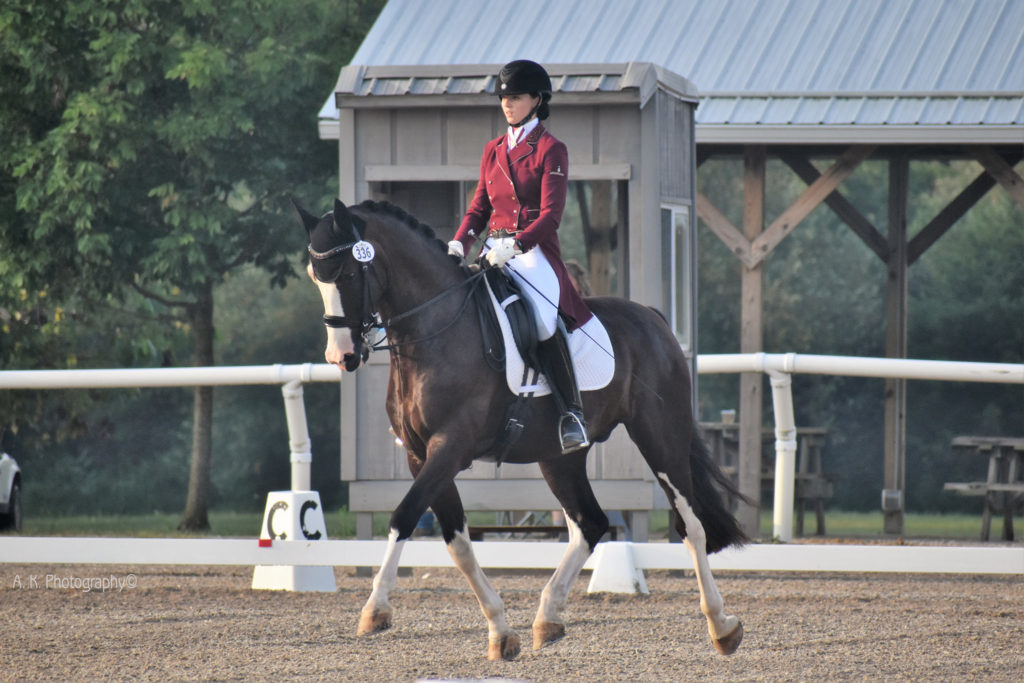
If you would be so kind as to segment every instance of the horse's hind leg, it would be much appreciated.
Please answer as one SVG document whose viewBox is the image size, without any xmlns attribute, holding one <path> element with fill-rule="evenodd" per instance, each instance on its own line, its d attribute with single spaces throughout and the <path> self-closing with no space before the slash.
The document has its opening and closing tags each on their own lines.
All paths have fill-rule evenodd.
<svg viewBox="0 0 1024 683">
<path fill-rule="evenodd" d="M 570 590 L 594 547 L 609 527 L 609 523 L 594 494 L 586 475 L 586 450 L 540 462 L 540 468 L 550 488 L 563 507 L 569 532 L 569 543 L 564 556 L 543 590 L 533 628 L 533 648 L 537 650 L 563 637 L 565 633 L 564 615 Z"/>
<path fill-rule="evenodd" d="M 657 473 L 685 528 L 679 532 L 685 534 L 684 542 L 692 557 L 701 598 L 701 609 L 707 619 L 709 632 L 716 648 L 721 654 L 728 655 L 733 654 L 739 646 L 743 635 L 742 625 L 736 616 L 724 614 L 724 602 L 712 575 L 708 561 L 706 540 L 704 528 L 686 498 L 664 472 Z"/>
<path fill-rule="evenodd" d="M 519 655 L 521 646 L 519 637 L 507 622 L 503 601 L 491 584 L 476 560 L 466 526 L 464 510 L 455 485 L 451 483 L 443 489 L 433 502 L 432 508 L 438 519 L 447 548 L 456 566 L 466 578 L 478 600 L 482 612 L 488 623 L 488 660 L 500 659 L 513 660 Z"/>
</svg>

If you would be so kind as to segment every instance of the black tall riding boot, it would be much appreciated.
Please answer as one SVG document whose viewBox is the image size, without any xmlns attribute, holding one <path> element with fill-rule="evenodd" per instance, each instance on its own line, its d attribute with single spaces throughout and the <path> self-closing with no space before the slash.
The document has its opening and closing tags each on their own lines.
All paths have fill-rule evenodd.
<svg viewBox="0 0 1024 683">
<path fill-rule="evenodd" d="M 559 328 L 551 338 L 539 343 L 540 358 L 543 365 L 542 371 L 548 379 L 556 405 L 561 415 L 559 423 L 560 440 L 563 454 L 570 453 L 590 445 L 585 425 L 581 398 L 568 346 L 564 327 L 559 323 Z"/>
</svg>

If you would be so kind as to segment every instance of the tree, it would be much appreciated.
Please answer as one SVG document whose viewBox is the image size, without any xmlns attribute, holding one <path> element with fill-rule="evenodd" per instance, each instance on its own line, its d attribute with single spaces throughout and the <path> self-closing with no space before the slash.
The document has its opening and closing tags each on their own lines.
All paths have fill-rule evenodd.
<svg viewBox="0 0 1024 683">
<path fill-rule="evenodd" d="M 0 7 L 0 66 L 6 75 L 0 86 L 0 122 L 6 134 L 0 148 L 0 209 L 6 219 L 0 228 L 0 277 L 30 304 L 46 294 L 57 301 L 74 295 L 86 311 L 100 301 L 126 306 L 132 295 L 144 297 L 165 317 L 176 319 L 191 336 L 194 365 L 214 364 L 213 290 L 226 274 L 248 263 L 264 269 L 278 286 L 293 273 L 293 258 L 302 246 L 285 197 L 292 193 L 325 201 L 334 193 L 332 149 L 317 140 L 313 113 L 380 7 L 380 1 L 295 0 L 284 4 L 270 0 L 73 0 L 59 4 L 20 0 Z M 213 392 L 209 387 L 195 389 L 189 492 L 181 528 L 207 528 Z"/>
</svg>

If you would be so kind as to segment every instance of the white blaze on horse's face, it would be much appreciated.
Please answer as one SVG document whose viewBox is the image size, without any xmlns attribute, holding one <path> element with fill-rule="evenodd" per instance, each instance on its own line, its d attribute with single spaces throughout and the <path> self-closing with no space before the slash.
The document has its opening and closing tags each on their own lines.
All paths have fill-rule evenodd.
<svg viewBox="0 0 1024 683">
<path fill-rule="evenodd" d="M 343 367 L 345 355 L 356 353 L 349 328 L 341 328 L 327 327 L 327 344 L 325 352 L 325 358 L 327 362 Z M 307 274 L 317 287 L 321 295 L 326 315 L 342 317 L 344 314 L 340 294 L 336 286 L 332 283 L 323 283 L 315 278 L 311 264 L 307 264 Z"/>
</svg>

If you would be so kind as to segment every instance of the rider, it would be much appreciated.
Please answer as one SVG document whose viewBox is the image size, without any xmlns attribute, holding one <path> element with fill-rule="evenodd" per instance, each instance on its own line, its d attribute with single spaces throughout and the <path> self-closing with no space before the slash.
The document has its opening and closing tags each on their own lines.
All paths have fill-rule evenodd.
<svg viewBox="0 0 1024 683">
<path fill-rule="evenodd" d="M 528 60 L 516 60 L 505 65 L 499 72 L 494 88 L 509 126 L 506 134 L 484 145 L 476 193 L 448 250 L 461 258 L 479 236 L 485 236 L 485 258 L 492 267 L 506 267 L 532 306 L 541 342 L 537 351 L 561 416 L 559 428 L 563 454 L 589 446 L 580 395 L 567 342 L 567 332 L 583 325 L 593 316 L 573 286 L 563 261 L 557 234 L 567 194 L 568 149 L 539 123 L 548 117 L 552 88 L 551 81 L 543 66 Z"/>
</svg>

